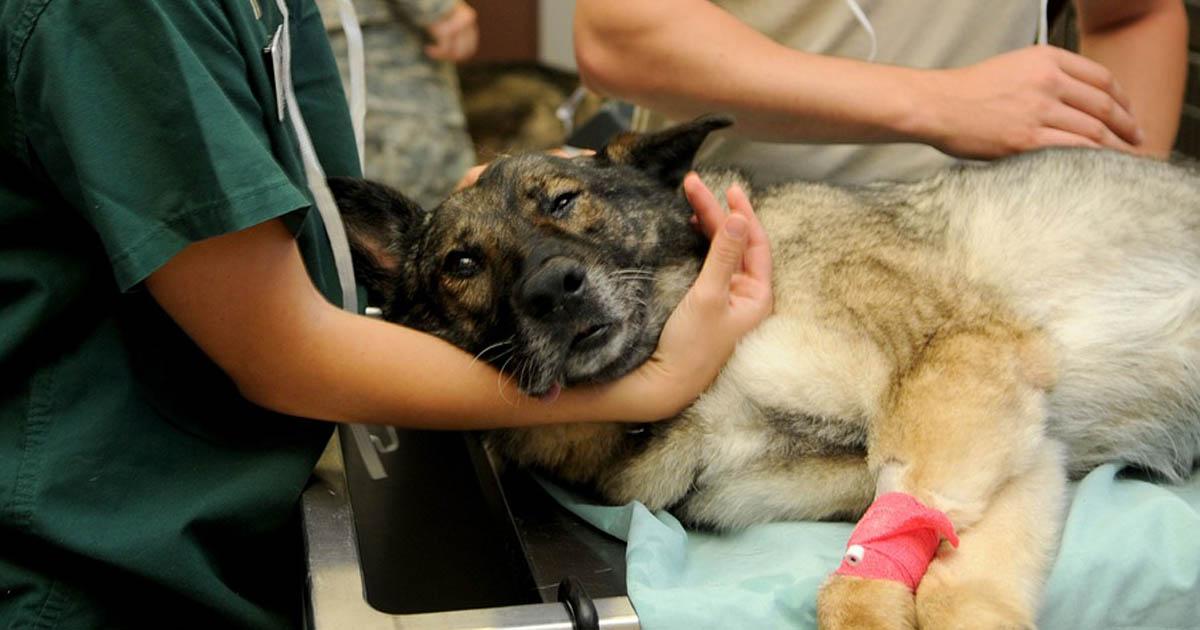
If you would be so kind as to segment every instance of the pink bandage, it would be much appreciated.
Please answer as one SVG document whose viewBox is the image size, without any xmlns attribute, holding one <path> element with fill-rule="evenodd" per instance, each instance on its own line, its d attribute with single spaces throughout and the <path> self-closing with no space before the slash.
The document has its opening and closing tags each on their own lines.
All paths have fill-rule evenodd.
<svg viewBox="0 0 1200 630">
<path fill-rule="evenodd" d="M 878 497 L 856 525 L 847 544 L 847 550 L 842 562 L 835 574 L 903 582 L 914 592 L 936 552 L 942 538 L 946 538 L 956 548 L 959 542 L 952 524 L 943 512 L 926 506 L 910 495 L 897 492 L 891 492 Z"/>
</svg>

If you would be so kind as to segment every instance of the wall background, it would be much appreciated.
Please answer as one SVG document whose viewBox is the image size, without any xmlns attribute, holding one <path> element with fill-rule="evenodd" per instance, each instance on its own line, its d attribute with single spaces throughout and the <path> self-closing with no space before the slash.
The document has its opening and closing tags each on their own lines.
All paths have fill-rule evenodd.
<svg viewBox="0 0 1200 630">
<path fill-rule="evenodd" d="M 573 52 L 572 21 L 575 4 L 574 0 L 468 0 L 477 11 L 480 30 L 480 45 L 478 53 L 469 63 L 514 62 L 539 62 L 549 67 L 574 72 L 576 67 Z"/>
</svg>

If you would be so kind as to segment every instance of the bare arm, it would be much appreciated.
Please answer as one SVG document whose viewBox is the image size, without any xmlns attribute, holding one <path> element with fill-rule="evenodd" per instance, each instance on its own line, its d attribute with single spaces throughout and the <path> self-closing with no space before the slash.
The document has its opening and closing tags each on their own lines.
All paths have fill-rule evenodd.
<svg viewBox="0 0 1200 630">
<path fill-rule="evenodd" d="M 583 81 L 600 93 L 622 97 L 682 119 L 713 112 L 729 112 L 738 117 L 737 133 L 756 139 L 824 141 L 892 141 L 906 139 L 916 105 L 905 86 L 913 71 L 806 53 L 780 45 L 706 0 L 582 0 L 577 3 L 575 22 L 576 55 Z"/>
<path fill-rule="evenodd" d="M 1121 88 L 1098 63 L 1068 52 L 1044 47 L 1031 47 L 957 70 L 919 70 L 806 53 L 777 44 L 711 3 L 700 0 L 581 0 L 577 5 L 575 29 L 577 58 L 584 81 L 602 93 L 618 96 L 680 118 L 717 110 L 738 115 L 738 133 L 754 139 L 800 142 L 925 142 L 951 154 L 967 157 L 994 157 L 1049 144 L 1102 145 L 1127 150 L 1138 141 L 1139 133 Z"/>
<path fill-rule="evenodd" d="M 326 420 L 390 424 L 426 428 L 484 428 L 589 420 L 648 421 L 669 417 L 685 407 L 714 378 L 738 339 L 770 312 L 770 258 L 761 228 L 748 205 L 723 225 L 745 228 L 740 237 L 720 229 L 701 277 L 664 330 L 662 344 L 649 362 L 623 379 L 608 385 L 567 389 L 553 404 L 526 397 L 493 368 L 435 337 L 400 326 L 347 313 L 327 303 L 310 282 L 290 232 L 278 220 L 190 245 L 147 280 L 148 289 L 165 310 L 232 379 L 250 401 L 283 413 Z M 708 226 L 722 221 L 714 201 L 700 200 L 698 211 Z"/>
<path fill-rule="evenodd" d="M 1077 5 L 1082 54 L 1106 66 L 1127 91 L 1133 106 L 1133 112 L 1145 133 L 1145 140 L 1140 150 L 1146 154 L 1166 156 L 1173 147 L 1178 126 L 1187 70 L 1188 18 L 1181 0 L 1078 0 Z"/>
</svg>

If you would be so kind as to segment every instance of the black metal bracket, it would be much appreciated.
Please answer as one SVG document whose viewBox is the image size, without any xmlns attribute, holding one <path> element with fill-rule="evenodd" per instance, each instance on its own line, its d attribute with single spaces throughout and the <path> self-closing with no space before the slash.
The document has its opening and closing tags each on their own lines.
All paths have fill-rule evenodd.
<svg viewBox="0 0 1200 630">
<path fill-rule="evenodd" d="M 599 616 L 594 603 L 580 582 L 572 575 L 560 581 L 557 599 L 565 605 L 572 618 L 574 630 L 600 630 Z"/>
</svg>

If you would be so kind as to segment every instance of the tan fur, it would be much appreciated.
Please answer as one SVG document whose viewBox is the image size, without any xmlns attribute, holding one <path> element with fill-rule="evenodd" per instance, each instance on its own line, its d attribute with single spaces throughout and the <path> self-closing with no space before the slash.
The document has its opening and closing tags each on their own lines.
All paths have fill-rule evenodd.
<svg viewBox="0 0 1200 630">
<path fill-rule="evenodd" d="M 844 576 L 832 576 L 822 587 L 822 595 L 827 600 L 837 601 L 840 606 L 819 606 L 817 615 L 818 625 L 823 628 L 868 628 L 882 630 L 913 630 L 918 627 L 912 603 L 912 595 L 904 584 L 896 582 L 873 580 Z"/>
</svg>

